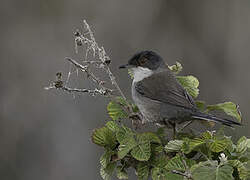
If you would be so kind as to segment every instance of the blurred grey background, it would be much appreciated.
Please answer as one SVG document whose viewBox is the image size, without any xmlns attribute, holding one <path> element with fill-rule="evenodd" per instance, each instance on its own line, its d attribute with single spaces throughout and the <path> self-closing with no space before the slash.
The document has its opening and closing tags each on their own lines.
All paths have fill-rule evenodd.
<svg viewBox="0 0 250 180">
<path fill-rule="evenodd" d="M 73 32 L 82 25 L 82 20 L 86 19 L 94 31 L 97 42 L 105 47 L 112 60 L 111 68 L 126 95 L 130 98 L 130 81 L 126 72 L 119 71 L 117 67 L 127 61 L 130 56 L 139 50 L 148 49 L 158 51 L 170 65 L 178 61 L 182 63 L 184 67 L 183 75 L 192 74 L 198 77 L 200 81 L 200 94 L 198 99 L 206 101 L 211 104 L 227 101 L 232 101 L 240 105 L 245 126 L 234 130 L 228 129 L 227 133 L 237 137 L 243 135 L 250 137 L 250 93 L 250 86 L 249 82 L 250 72 L 250 0 L 212 0 L 208 1 L 192 0 L 187 1 L 167 0 L 126 0 L 70 0 L 1 0 L 0 13 L 1 28 L 0 79 L 1 90 L 0 97 L 0 180 L 66 180 L 101 179 L 99 175 L 99 158 L 103 150 L 91 143 L 90 136 L 93 129 L 102 125 L 107 121 L 106 108 L 107 100 L 101 97 L 91 97 L 87 95 L 75 98 L 68 94 L 56 91 L 46 91 L 42 89 L 55 79 L 55 73 L 59 71 L 68 72 L 69 64 L 63 59 L 67 56 L 80 59 L 81 55 L 76 55 L 74 49 Z"/>
</svg>

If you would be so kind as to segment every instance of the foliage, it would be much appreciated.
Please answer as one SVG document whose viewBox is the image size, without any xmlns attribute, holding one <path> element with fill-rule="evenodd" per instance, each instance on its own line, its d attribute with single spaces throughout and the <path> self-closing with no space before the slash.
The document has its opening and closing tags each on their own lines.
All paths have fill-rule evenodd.
<svg viewBox="0 0 250 180">
<path fill-rule="evenodd" d="M 104 127 L 95 130 L 92 136 L 93 142 L 100 146 L 104 147 L 105 151 L 100 160 L 101 166 L 101 174 L 104 179 L 109 179 L 115 170 L 119 179 L 128 179 L 127 168 L 134 168 L 139 179 L 146 179 L 150 176 L 154 179 L 192 179 L 196 180 L 205 179 L 217 180 L 242 179 L 246 180 L 246 179 L 250 178 L 250 140 L 245 137 L 240 138 L 236 144 L 232 142 L 231 138 L 221 134 L 207 131 L 196 137 L 192 138 L 185 137 L 173 140 L 165 139 L 167 143 L 163 142 L 162 139 L 157 132 L 147 132 L 139 133 L 114 121 L 108 121 Z M 111 135 L 115 139 L 110 139 L 110 144 L 105 141 L 110 138 Z M 99 138 L 101 135 L 103 138 Z M 93 140 L 98 139 L 98 141 Z"/>
<path fill-rule="evenodd" d="M 178 131 L 175 139 L 171 139 L 167 136 L 164 128 L 159 128 L 154 132 L 138 132 L 124 125 L 123 120 L 127 119 L 131 120 L 133 125 L 137 125 L 134 121 L 142 120 L 138 108 L 133 104 L 128 101 L 118 85 L 114 76 L 109 67 L 111 60 L 102 46 L 99 46 L 95 39 L 94 34 L 87 22 L 83 20 L 83 34 L 79 30 L 75 34 L 76 53 L 79 47 L 83 47 L 84 57 L 85 60 L 80 63 L 71 58 L 65 58 L 76 68 L 73 72 L 69 71 L 66 82 L 62 77 L 62 73 L 57 73 L 55 79 L 46 90 L 53 89 L 62 90 L 71 94 L 80 93 L 88 93 L 93 96 L 98 95 L 111 98 L 111 100 L 108 104 L 107 111 L 111 119 L 102 127 L 95 129 L 92 134 L 92 142 L 104 148 L 104 152 L 100 159 L 100 175 L 104 180 L 108 180 L 112 178 L 115 172 L 118 179 L 129 179 L 127 171 L 130 167 L 134 169 L 139 180 L 148 180 L 146 179 L 160 180 L 164 179 L 171 180 L 185 180 L 189 179 L 198 180 L 204 179 L 213 180 L 225 180 L 240 179 L 245 180 L 250 179 L 250 139 L 243 136 L 235 143 L 221 131 L 217 133 L 208 131 L 196 135 L 193 133 L 186 133 Z M 168 68 L 176 75 L 176 78 L 191 97 L 196 98 L 199 94 L 199 82 L 197 78 L 191 75 L 185 76 L 178 75 L 184 67 L 178 62 Z M 238 106 L 231 102 L 226 102 L 213 105 L 208 105 L 203 101 L 195 101 L 196 105 L 199 110 L 206 113 L 214 111 L 221 111 L 241 122 L 241 114 Z M 92 81 L 95 85 L 95 89 L 81 88 L 73 88 L 68 85 L 68 81 L 73 73 L 78 71 L 86 74 L 88 79 Z M 103 77 L 96 74 L 93 68 L 102 70 L 107 76 L 111 84 L 112 88 L 109 87 Z M 129 70 L 130 77 L 133 78 L 133 72 Z M 88 58 L 88 54 L 92 54 L 92 58 Z M 114 95 L 118 92 L 121 97 Z"/>
<path fill-rule="evenodd" d="M 204 179 L 213 180 L 229 180 L 238 179 L 247 180 L 250 176 L 250 139 L 244 137 L 240 138 L 236 144 L 232 142 L 231 137 L 226 136 L 223 132 L 207 131 L 195 136 L 191 134 L 185 134 L 180 132 L 177 139 L 169 139 L 166 134 L 163 128 L 159 128 L 156 132 L 137 132 L 118 121 L 125 118 L 129 118 L 128 104 L 122 97 L 117 97 L 108 104 L 107 109 L 112 120 L 108 121 L 105 126 L 94 130 L 92 137 L 93 142 L 98 145 L 104 147 L 105 150 L 100 159 L 101 168 L 100 173 L 103 179 L 110 179 L 115 172 L 118 179 L 128 179 L 127 169 L 131 168 L 135 169 L 136 174 L 139 180 L 146 180 L 150 177 L 154 180 L 168 179 L 169 180 L 185 180 L 189 179 L 198 180 Z M 241 119 L 237 106 L 231 102 L 222 103 L 215 105 L 207 105 L 202 101 L 196 101 L 197 107 L 202 111 L 207 112 L 215 110 L 220 110 L 240 121 Z M 181 84 L 193 97 L 197 97 L 199 92 L 198 88 L 199 82 L 194 76 L 176 76 Z M 170 67 L 177 75 L 182 68 L 179 62 L 175 65 Z M 134 112 L 138 111 L 134 105 L 130 104 Z"/>
</svg>

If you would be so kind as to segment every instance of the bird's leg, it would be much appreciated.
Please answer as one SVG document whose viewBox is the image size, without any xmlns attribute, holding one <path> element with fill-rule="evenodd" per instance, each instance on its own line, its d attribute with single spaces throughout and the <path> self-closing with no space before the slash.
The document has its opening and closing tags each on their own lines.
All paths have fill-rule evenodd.
<svg viewBox="0 0 250 180">
<path fill-rule="evenodd" d="M 139 113 L 132 113 L 131 115 L 130 113 L 129 119 L 131 119 L 132 123 L 133 130 L 134 129 L 136 130 L 139 129 L 144 125 L 143 120 L 143 118 L 141 114 Z"/>
<path fill-rule="evenodd" d="M 177 132 L 176 127 L 176 123 L 174 122 L 170 122 L 168 123 L 172 126 L 173 130 L 173 139 L 176 139 Z"/>
</svg>

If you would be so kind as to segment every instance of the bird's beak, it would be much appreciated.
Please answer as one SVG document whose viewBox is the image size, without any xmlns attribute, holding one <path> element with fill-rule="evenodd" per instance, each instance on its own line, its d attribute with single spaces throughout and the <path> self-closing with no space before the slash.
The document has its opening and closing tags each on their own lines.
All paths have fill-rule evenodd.
<svg viewBox="0 0 250 180">
<path fill-rule="evenodd" d="M 130 68 L 132 66 L 128 64 L 123 65 L 119 66 L 119 69 Z"/>
</svg>

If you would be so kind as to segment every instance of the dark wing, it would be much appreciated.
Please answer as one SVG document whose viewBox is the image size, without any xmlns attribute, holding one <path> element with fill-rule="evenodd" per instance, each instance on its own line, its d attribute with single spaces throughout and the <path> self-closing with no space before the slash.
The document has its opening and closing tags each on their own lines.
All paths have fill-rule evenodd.
<svg viewBox="0 0 250 180">
<path fill-rule="evenodd" d="M 135 86 L 136 91 L 145 97 L 154 100 L 165 103 L 168 103 L 173 105 L 191 109 L 195 108 L 195 104 L 193 99 L 187 92 L 179 83 L 176 79 L 174 74 L 170 71 L 166 70 L 166 71 L 159 72 L 152 75 L 136 83 Z"/>
</svg>

